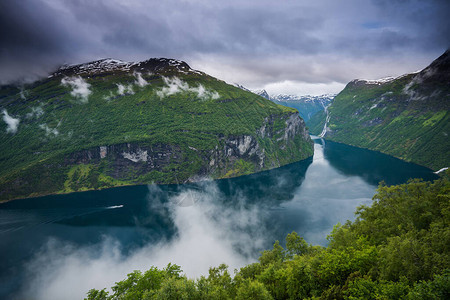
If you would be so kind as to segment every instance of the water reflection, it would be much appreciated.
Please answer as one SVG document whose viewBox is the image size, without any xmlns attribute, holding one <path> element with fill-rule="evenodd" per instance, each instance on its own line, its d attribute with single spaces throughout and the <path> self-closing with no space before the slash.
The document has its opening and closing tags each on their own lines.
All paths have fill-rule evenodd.
<svg viewBox="0 0 450 300">
<path fill-rule="evenodd" d="M 333 142 L 327 141 L 324 150 L 324 155 L 327 161 L 329 161 L 332 167 L 347 175 L 360 177 L 370 184 L 376 185 L 383 180 L 386 184 L 391 185 L 404 183 L 411 178 L 421 178 L 425 180 L 434 180 L 438 178 L 438 175 L 434 174 L 430 169 L 400 160 L 388 155 L 373 151 L 368 150 Z M 326 143 L 320 139 L 319 143 Z"/>
<path fill-rule="evenodd" d="M 2 260 L 0 271 L 0 299 L 25 291 L 18 296 L 39 299 L 65 297 L 68 277 L 76 291 L 73 298 L 82 298 L 89 288 L 110 286 L 134 269 L 146 269 L 153 265 L 164 267 L 168 262 L 179 263 L 188 275 L 195 276 L 206 273 L 209 267 L 225 262 L 234 267 L 254 261 L 260 250 L 268 248 L 276 239 L 283 241 L 286 234 L 295 230 L 311 244 L 327 245 L 326 237 L 336 223 L 353 219 L 355 207 L 362 204 L 369 204 L 379 181 L 383 180 L 389 184 L 406 182 L 409 177 L 437 178 L 430 170 L 400 161 L 379 153 L 315 139 L 315 154 L 313 158 L 276 169 L 243 177 L 181 185 L 151 186 L 137 186 L 20 200 L 0 204 L 0 256 Z"/>
<path fill-rule="evenodd" d="M 343 174 L 339 171 L 331 167 L 330 163 L 325 157 L 322 143 L 315 143 L 315 151 L 314 160 L 306 173 L 305 180 L 302 185 L 297 188 L 294 199 L 288 202 L 283 205 L 283 211 L 280 211 L 278 218 L 283 221 L 284 236 L 292 230 L 296 231 L 310 243 L 314 244 L 325 245 L 327 242 L 326 238 L 336 223 L 354 219 L 353 213 L 356 207 L 362 204 L 369 204 L 376 186 L 367 183 L 360 176 L 351 176 Z"/>
</svg>

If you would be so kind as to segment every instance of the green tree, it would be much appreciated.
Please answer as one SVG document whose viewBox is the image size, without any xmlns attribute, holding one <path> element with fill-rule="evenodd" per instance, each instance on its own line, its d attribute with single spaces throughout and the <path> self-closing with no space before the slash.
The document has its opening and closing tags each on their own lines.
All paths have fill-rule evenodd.
<svg viewBox="0 0 450 300">
<path fill-rule="evenodd" d="M 181 267 L 169 264 L 163 271 L 153 267 L 144 273 L 137 271 L 130 273 L 125 280 L 115 283 L 111 297 L 106 290 L 89 290 L 87 300 L 123 299 L 302 299 L 450 299 L 450 293 L 450 200 L 450 181 L 448 176 L 431 183 L 411 180 L 408 184 L 390 187 L 381 185 L 371 207 L 365 206 L 359 208 L 357 221 L 336 225 L 328 238 L 330 242 L 328 247 L 310 247 L 295 231 L 286 236 L 286 251 L 276 240 L 272 249 L 261 252 L 258 262 L 242 267 L 232 279 L 225 264 L 210 269 L 208 276 L 203 276 L 195 282 L 181 275 Z"/>
<path fill-rule="evenodd" d="M 302 255 L 307 253 L 309 247 L 305 240 L 301 237 L 295 232 L 293 230 L 293 232 L 287 235 L 286 238 L 286 249 L 287 257 L 291 258 L 295 255 Z"/>
<path fill-rule="evenodd" d="M 274 299 L 266 289 L 263 284 L 257 281 L 249 280 L 245 280 L 239 287 L 237 291 L 236 300 L 267 300 Z"/>
<path fill-rule="evenodd" d="M 421 281 L 415 284 L 414 289 L 408 294 L 407 299 L 416 300 L 421 300 L 442 299 L 442 300 L 446 299 L 450 299 L 450 270 L 446 270 L 442 275 L 434 275 L 433 279 L 428 281 Z"/>
<path fill-rule="evenodd" d="M 235 289 L 235 285 L 228 271 L 228 266 L 222 263 L 219 267 L 215 268 L 210 268 L 208 277 L 201 276 L 197 283 L 198 288 L 199 292 L 200 298 L 205 299 L 230 299 L 234 297 L 236 292 Z"/>
<path fill-rule="evenodd" d="M 109 299 L 108 295 L 109 293 L 104 289 L 100 290 L 92 289 L 88 291 L 87 298 L 84 299 L 87 300 L 105 300 Z"/>
<path fill-rule="evenodd" d="M 283 247 L 280 245 L 278 239 L 274 244 L 272 250 L 264 250 L 259 258 L 260 264 L 263 266 L 273 263 L 277 264 L 281 264 L 285 259 L 285 253 Z"/>
</svg>

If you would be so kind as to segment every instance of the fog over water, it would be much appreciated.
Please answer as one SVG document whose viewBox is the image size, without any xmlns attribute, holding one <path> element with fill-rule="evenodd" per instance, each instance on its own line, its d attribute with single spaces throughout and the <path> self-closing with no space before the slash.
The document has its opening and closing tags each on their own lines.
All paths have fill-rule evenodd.
<svg viewBox="0 0 450 300">
<path fill-rule="evenodd" d="M 160 186 L 138 186 L 13 201 L 0 205 L 0 254 L 4 262 L 0 270 L 0 298 L 21 299 L 82 299 L 90 288 L 108 288 L 134 270 L 148 270 L 151 266 L 164 267 L 170 262 L 180 265 L 186 275 L 193 278 L 207 273 L 209 268 L 224 263 L 230 266 L 230 271 L 257 260 L 260 251 L 271 247 L 275 239 L 283 243 L 285 235 L 295 230 L 311 244 L 327 245 L 326 237 L 336 223 L 354 219 L 355 208 L 362 204 L 370 204 L 378 182 L 383 179 L 389 184 L 406 182 L 409 177 L 436 178 L 430 170 L 374 152 L 316 139 L 314 158 L 269 171 L 232 179 L 202 182 L 195 184 Z"/>
</svg>

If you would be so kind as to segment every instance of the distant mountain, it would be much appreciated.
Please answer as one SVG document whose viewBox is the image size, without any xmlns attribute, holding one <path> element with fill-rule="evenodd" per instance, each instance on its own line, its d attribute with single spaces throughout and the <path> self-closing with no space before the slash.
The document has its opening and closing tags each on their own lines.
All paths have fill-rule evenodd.
<svg viewBox="0 0 450 300">
<path fill-rule="evenodd" d="M 204 177 L 223 178 L 248 174 L 276 167 L 312 156 L 313 147 L 303 121 L 295 110 L 281 107 L 262 97 L 227 84 L 202 72 L 192 69 L 184 62 L 174 59 L 157 58 L 139 62 L 125 62 L 113 59 L 104 59 L 83 64 L 62 67 L 47 78 L 24 86 L 0 86 L 0 200 L 4 200 L 55 193 L 64 193 L 134 184 L 163 183 L 179 183 L 198 180 Z"/>
<path fill-rule="evenodd" d="M 311 132 L 318 134 L 322 132 L 327 139 L 379 151 L 437 170 L 450 166 L 450 50 L 445 53 L 420 72 L 404 75 L 397 78 L 390 77 L 379 80 L 354 80 L 347 84 L 343 91 L 337 95 L 328 109 L 328 118 L 326 112 L 318 112 L 308 123 Z"/>
<path fill-rule="evenodd" d="M 294 108 L 298 110 L 300 115 L 306 122 L 315 114 L 319 112 L 324 110 L 333 100 L 335 96 L 334 94 L 326 94 L 318 96 L 312 96 L 308 95 L 300 96 L 279 94 L 271 97 L 270 100 L 277 104 L 285 106 Z"/>
<path fill-rule="evenodd" d="M 238 88 L 248 92 L 253 92 L 249 89 L 248 89 L 242 85 L 238 84 L 239 83 L 234 83 L 234 86 Z"/>
<path fill-rule="evenodd" d="M 333 100 L 336 95 L 334 94 L 326 94 L 318 96 L 312 96 L 308 95 L 300 96 L 293 95 L 279 94 L 274 96 L 270 96 L 265 89 L 259 90 L 250 90 L 239 84 L 235 84 L 235 86 L 246 91 L 249 91 L 270 100 L 275 103 L 281 105 L 288 107 L 295 108 L 299 113 L 306 123 L 313 115 L 320 111 L 323 111 Z"/>
<path fill-rule="evenodd" d="M 269 95 L 266 90 L 262 89 L 264 90 L 258 90 L 252 91 L 252 92 L 265 98 L 269 100 L 272 100 L 270 96 Z"/>
</svg>

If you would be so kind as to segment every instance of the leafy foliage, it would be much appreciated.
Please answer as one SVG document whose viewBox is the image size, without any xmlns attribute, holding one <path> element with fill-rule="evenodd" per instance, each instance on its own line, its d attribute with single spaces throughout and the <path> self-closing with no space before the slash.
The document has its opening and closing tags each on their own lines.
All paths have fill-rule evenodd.
<svg viewBox="0 0 450 300">
<path fill-rule="evenodd" d="M 180 269 L 170 265 L 164 270 L 151 269 L 143 275 L 137 271 L 129 274 L 127 279 L 118 283 L 112 288 L 113 294 L 109 295 L 105 290 L 90 290 L 87 299 L 162 299 L 448 299 L 450 295 L 450 231 L 449 227 L 450 217 L 450 170 L 444 177 L 434 182 L 411 181 L 406 184 L 391 186 L 380 185 L 371 207 L 362 206 L 357 209 L 357 220 L 341 225 L 336 225 L 329 237 L 330 242 L 327 248 L 308 245 L 295 231 L 286 237 L 286 250 L 276 241 L 272 250 L 266 250 L 262 252 L 258 262 L 243 267 L 231 277 L 225 265 L 210 269 L 209 276 L 194 280 L 181 276 Z"/>
</svg>

